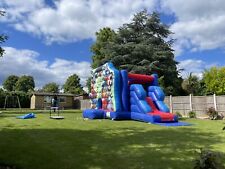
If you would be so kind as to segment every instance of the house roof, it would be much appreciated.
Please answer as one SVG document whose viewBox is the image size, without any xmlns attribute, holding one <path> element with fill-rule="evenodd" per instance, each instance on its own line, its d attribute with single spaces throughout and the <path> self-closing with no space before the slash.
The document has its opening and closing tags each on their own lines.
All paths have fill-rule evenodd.
<svg viewBox="0 0 225 169">
<path fill-rule="evenodd" d="M 79 96 L 81 95 L 77 95 L 68 93 L 54 93 L 40 92 L 34 92 L 33 95 L 42 96 L 69 96 L 74 97 Z"/>
</svg>

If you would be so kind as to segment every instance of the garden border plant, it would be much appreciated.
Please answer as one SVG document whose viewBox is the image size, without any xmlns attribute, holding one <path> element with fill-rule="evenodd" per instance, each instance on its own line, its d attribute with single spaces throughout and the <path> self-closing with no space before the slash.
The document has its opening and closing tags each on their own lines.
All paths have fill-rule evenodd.
<svg viewBox="0 0 225 169">
<path fill-rule="evenodd" d="M 196 118 L 197 116 L 196 117 L 196 112 L 192 111 L 191 111 L 189 112 L 188 113 L 188 117 L 191 118 Z"/>
</svg>

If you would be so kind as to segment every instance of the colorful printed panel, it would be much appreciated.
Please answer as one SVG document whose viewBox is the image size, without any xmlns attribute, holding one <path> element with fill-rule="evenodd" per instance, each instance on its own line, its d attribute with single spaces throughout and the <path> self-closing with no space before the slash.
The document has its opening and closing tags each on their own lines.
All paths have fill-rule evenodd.
<svg viewBox="0 0 225 169">
<path fill-rule="evenodd" d="M 97 68 L 92 71 L 91 90 L 90 96 L 91 100 L 91 108 L 94 109 L 101 109 L 112 112 L 113 111 L 117 111 L 121 108 L 120 101 L 120 76 L 119 71 L 115 69 L 113 65 L 111 63 L 107 63 L 102 66 Z"/>
</svg>

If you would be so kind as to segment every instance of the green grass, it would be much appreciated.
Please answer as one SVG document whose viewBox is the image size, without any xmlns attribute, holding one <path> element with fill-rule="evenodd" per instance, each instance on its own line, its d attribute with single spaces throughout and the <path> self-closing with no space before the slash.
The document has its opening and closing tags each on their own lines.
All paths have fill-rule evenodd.
<svg viewBox="0 0 225 169">
<path fill-rule="evenodd" d="M 65 118 L 64 120 L 55 120 L 49 119 L 49 114 L 38 111 L 36 119 L 21 120 L 14 118 L 18 115 L 14 112 L 0 114 L 0 163 L 15 165 L 20 169 L 152 169 L 188 169 L 193 168 L 193 159 L 196 158 L 196 151 L 201 148 L 205 148 L 220 152 L 225 153 L 225 131 L 221 130 L 224 125 L 224 121 L 217 121 L 190 119 L 184 121 L 195 124 L 193 126 L 185 127 L 164 127 L 141 122 L 129 121 L 93 120 L 83 121 L 80 111 L 69 111 L 63 114 Z"/>
</svg>

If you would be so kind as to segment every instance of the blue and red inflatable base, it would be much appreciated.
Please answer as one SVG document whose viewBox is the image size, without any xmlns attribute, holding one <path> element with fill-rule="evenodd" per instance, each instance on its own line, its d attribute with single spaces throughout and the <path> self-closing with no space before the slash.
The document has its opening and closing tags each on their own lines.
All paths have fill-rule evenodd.
<svg viewBox="0 0 225 169">
<path fill-rule="evenodd" d="M 148 114 L 143 113 L 129 112 L 107 112 L 101 109 L 87 109 L 83 111 L 83 118 L 94 119 L 104 119 L 121 120 L 133 120 L 146 122 L 151 123 L 155 123 L 172 122 L 176 122 L 178 121 L 178 117 L 175 115 L 173 116 L 174 118 L 167 121 L 161 118 L 163 117 L 156 115 L 148 113 Z"/>
</svg>

